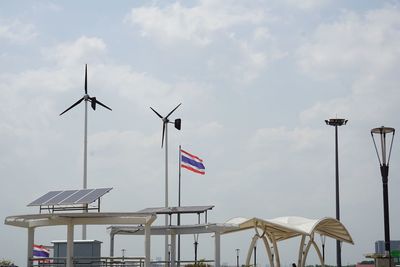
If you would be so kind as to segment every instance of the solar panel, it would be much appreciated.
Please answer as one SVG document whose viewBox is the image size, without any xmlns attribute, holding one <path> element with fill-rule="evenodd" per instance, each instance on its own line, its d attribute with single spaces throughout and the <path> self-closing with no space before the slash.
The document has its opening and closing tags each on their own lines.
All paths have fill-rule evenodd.
<svg viewBox="0 0 400 267">
<path fill-rule="evenodd" d="M 68 210 L 67 205 L 72 206 L 78 204 L 89 204 L 95 201 L 105 194 L 109 192 L 112 188 L 102 188 L 98 189 L 91 189 L 75 190 L 55 191 L 51 191 L 40 197 L 34 201 L 27 205 L 30 206 L 41 206 L 41 210 L 46 208 L 42 208 L 42 206 L 54 206 L 51 208 L 55 211 L 56 210 Z M 76 209 L 76 207 L 71 207 L 71 209 Z M 91 209 L 98 209 L 92 207 Z M 58 206 L 60 207 L 53 207 Z M 85 208 L 88 209 L 88 207 Z"/>
<path fill-rule="evenodd" d="M 85 190 L 80 190 L 76 192 L 67 198 L 63 200 L 63 201 L 58 204 L 62 205 L 70 205 L 74 204 L 74 203 L 82 198 L 91 192 L 95 190 L 96 189 L 83 189 Z"/>
<path fill-rule="evenodd" d="M 113 188 L 99 188 L 101 189 L 96 189 L 91 192 L 79 200 L 74 203 L 76 204 L 88 204 L 93 202 L 111 190 Z"/>
<path fill-rule="evenodd" d="M 29 204 L 27 205 L 30 206 L 39 206 L 48 201 L 54 197 L 62 192 L 63 191 L 51 191 L 49 192 L 35 200 Z"/>
<path fill-rule="evenodd" d="M 48 201 L 43 203 L 43 205 L 59 205 L 60 203 L 61 202 L 72 195 L 73 194 L 77 192 L 79 190 L 68 190 L 64 191 Z"/>
</svg>

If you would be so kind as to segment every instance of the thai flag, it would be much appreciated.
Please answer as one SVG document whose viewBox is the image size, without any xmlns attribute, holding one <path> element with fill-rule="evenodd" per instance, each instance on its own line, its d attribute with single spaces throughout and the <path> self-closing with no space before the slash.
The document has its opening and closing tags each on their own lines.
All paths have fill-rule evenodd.
<svg viewBox="0 0 400 267">
<path fill-rule="evenodd" d="M 46 248 L 46 247 L 39 245 L 33 245 L 33 257 L 44 258 L 48 258 L 49 256 L 49 249 Z"/>
<path fill-rule="evenodd" d="M 202 162 L 203 162 L 203 160 L 196 156 L 185 151 L 181 149 L 181 167 L 185 168 L 196 173 L 204 175 L 205 173 L 205 167 Z"/>
</svg>

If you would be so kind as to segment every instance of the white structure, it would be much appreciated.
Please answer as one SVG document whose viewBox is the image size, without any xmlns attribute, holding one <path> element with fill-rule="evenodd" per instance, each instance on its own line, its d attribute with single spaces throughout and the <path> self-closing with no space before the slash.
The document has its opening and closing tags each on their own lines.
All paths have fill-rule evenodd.
<svg viewBox="0 0 400 267">
<path fill-rule="evenodd" d="M 323 218 L 318 220 L 299 217 L 281 217 L 267 220 L 256 218 L 247 219 L 249 218 L 236 217 L 225 223 L 238 225 L 238 229 L 231 229 L 224 232 L 224 234 L 250 229 L 254 229 L 255 233 L 250 244 L 245 265 L 249 266 L 254 247 L 258 239 L 262 239 L 264 244 L 269 261 L 271 267 L 280 267 L 280 261 L 279 252 L 277 244 L 280 241 L 295 237 L 302 237 L 299 246 L 298 267 L 304 267 L 306 262 L 307 256 L 312 245 L 319 257 L 322 266 L 324 266 L 324 261 L 320 251 L 314 240 L 315 233 L 325 236 L 347 243 L 354 244 L 353 240 L 344 225 L 338 220 L 331 218 Z"/>
<path fill-rule="evenodd" d="M 259 239 L 263 241 L 269 261 L 271 267 L 280 267 L 280 257 L 277 242 L 291 238 L 300 237 L 298 260 L 298 267 L 304 267 L 310 248 L 313 246 L 318 255 L 322 266 L 324 266 L 324 261 L 320 250 L 314 240 L 316 234 L 329 237 L 344 242 L 353 244 L 353 240 L 344 225 L 338 220 L 331 218 L 324 218 L 317 220 L 298 217 L 282 217 L 268 220 L 257 218 L 244 218 L 240 217 L 234 218 L 222 224 L 209 223 L 188 225 L 151 226 L 157 217 L 156 213 L 146 212 L 116 213 L 59 213 L 28 215 L 10 216 L 5 219 L 5 224 L 28 229 L 27 252 L 27 266 L 30 266 L 34 242 L 35 228 L 40 227 L 63 225 L 67 226 L 67 252 L 66 267 L 73 267 L 73 258 L 74 226 L 83 224 L 94 225 L 114 225 L 107 228 L 110 232 L 110 256 L 114 257 L 114 247 L 115 235 L 145 235 L 144 243 L 145 267 L 150 267 L 150 245 L 151 235 L 162 235 L 171 237 L 171 252 L 170 267 L 176 267 L 177 262 L 176 253 L 176 235 L 212 233 L 214 238 L 214 267 L 220 267 L 221 245 L 220 239 L 221 235 L 250 229 L 254 229 L 255 233 L 251 241 L 245 264 L 249 266 L 254 247 Z"/>
<path fill-rule="evenodd" d="M 217 224 L 201 224 L 191 225 L 169 226 L 151 226 L 151 235 L 162 235 L 171 237 L 171 254 L 170 267 L 176 267 L 177 262 L 176 253 L 177 249 L 176 238 L 177 235 L 196 234 L 205 234 L 209 233 L 213 234 L 214 240 L 214 267 L 220 267 L 220 250 L 220 236 L 222 232 L 233 231 L 240 229 L 237 225 L 227 224 Z M 112 226 L 108 228 L 110 231 L 110 257 L 114 256 L 114 247 L 115 235 L 144 235 L 146 232 L 143 226 L 132 227 L 120 226 Z"/>
<path fill-rule="evenodd" d="M 150 234 L 151 229 L 150 227 L 156 218 L 156 214 L 146 213 L 100 213 L 57 213 L 47 214 L 25 215 L 10 216 L 5 218 L 5 224 L 19 227 L 28 228 L 27 253 L 27 266 L 31 266 L 30 260 L 32 257 L 34 240 L 35 228 L 40 227 L 63 225 L 67 226 L 67 252 L 66 267 L 73 267 L 73 256 L 74 228 L 75 225 L 109 225 L 113 224 L 126 225 L 143 225 L 145 238 L 144 246 L 145 262 L 145 267 L 150 267 Z"/>
</svg>

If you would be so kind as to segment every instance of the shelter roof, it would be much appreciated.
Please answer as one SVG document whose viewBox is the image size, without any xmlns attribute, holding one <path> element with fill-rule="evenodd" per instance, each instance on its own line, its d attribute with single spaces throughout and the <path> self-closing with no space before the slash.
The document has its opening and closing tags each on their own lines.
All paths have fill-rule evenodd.
<svg viewBox="0 0 400 267">
<path fill-rule="evenodd" d="M 163 226 L 151 226 L 151 234 L 154 235 L 177 234 L 192 234 L 224 232 L 231 230 L 238 229 L 239 226 L 231 224 L 223 223 L 225 224 L 210 223 L 208 224 L 182 225 L 176 226 L 177 225 Z M 144 235 L 144 226 L 111 226 L 107 228 L 112 234 L 125 235 Z"/>
<path fill-rule="evenodd" d="M 203 213 L 214 208 L 214 206 L 213 205 L 209 205 L 207 206 L 191 206 L 171 207 L 158 207 L 146 208 L 142 210 L 138 211 L 139 212 L 149 213 L 164 214 L 170 214 L 168 215 L 175 214 L 191 213 L 194 214 Z"/>
<path fill-rule="evenodd" d="M 311 219 L 300 217 L 293 217 L 281 217 L 267 220 L 258 218 L 252 218 L 250 219 L 241 217 L 237 217 L 227 221 L 228 224 L 237 224 L 240 229 L 229 230 L 224 233 L 227 233 L 254 228 L 263 231 L 268 235 L 273 236 L 276 241 L 279 241 L 302 235 L 310 236 L 316 233 L 323 235 L 345 242 L 353 244 L 354 243 L 351 236 L 343 224 L 339 221 L 333 218 L 326 217 L 321 219 Z"/>
<path fill-rule="evenodd" d="M 71 224 L 75 225 L 80 224 L 96 225 L 119 224 L 150 224 L 158 217 L 153 213 L 144 213 L 130 212 L 126 213 L 114 212 L 101 212 L 97 213 L 55 213 L 45 214 L 23 215 L 9 216 L 5 218 L 5 224 L 24 228 L 57 225 L 66 225 Z"/>
</svg>

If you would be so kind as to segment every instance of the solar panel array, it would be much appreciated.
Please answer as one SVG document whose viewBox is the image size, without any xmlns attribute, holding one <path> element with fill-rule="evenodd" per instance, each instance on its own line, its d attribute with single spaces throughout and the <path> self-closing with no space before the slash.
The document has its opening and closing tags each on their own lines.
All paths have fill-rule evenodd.
<svg viewBox="0 0 400 267">
<path fill-rule="evenodd" d="M 43 206 L 66 205 L 89 204 L 95 201 L 111 190 L 113 188 L 101 188 L 97 189 L 93 189 L 73 190 L 55 191 L 51 191 L 40 197 L 27 205 L 29 206 Z"/>
</svg>

